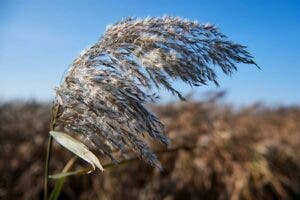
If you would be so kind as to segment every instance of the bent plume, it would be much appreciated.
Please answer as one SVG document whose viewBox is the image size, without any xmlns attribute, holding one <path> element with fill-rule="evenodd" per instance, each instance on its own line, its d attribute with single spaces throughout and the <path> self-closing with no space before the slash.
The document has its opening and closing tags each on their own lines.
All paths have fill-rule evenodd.
<svg viewBox="0 0 300 200">
<path fill-rule="evenodd" d="M 116 161 L 111 152 L 118 150 L 125 156 L 128 148 L 133 150 L 143 159 L 152 165 L 161 168 L 160 162 L 145 141 L 144 133 L 166 145 L 170 143 L 164 132 L 164 126 L 155 115 L 145 108 L 146 103 L 155 101 L 156 97 L 155 92 L 160 88 L 164 88 L 183 99 L 182 95 L 172 86 L 171 81 L 180 80 L 193 86 L 199 86 L 212 82 L 218 85 L 215 69 L 219 67 L 225 74 L 230 75 L 237 70 L 236 63 L 256 64 L 245 46 L 232 42 L 213 25 L 200 23 L 179 18 L 166 16 L 142 19 L 128 18 L 112 25 L 108 26 L 104 34 L 96 44 L 85 50 L 75 59 L 60 86 L 56 90 L 55 106 L 59 108 L 55 117 L 55 129 L 63 129 L 65 132 L 79 134 L 83 142 Z"/>
</svg>

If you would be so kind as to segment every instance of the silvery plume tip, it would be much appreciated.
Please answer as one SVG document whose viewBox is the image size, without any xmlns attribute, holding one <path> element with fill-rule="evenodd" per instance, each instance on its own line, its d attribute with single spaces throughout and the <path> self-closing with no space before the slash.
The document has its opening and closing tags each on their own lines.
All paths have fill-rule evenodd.
<svg viewBox="0 0 300 200">
<path fill-rule="evenodd" d="M 153 166 L 161 168 L 160 162 L 146 142 L 144 136 L 147 134 L 163 144 L 168 145 L 170 140 L 164 135 L 164 126 L 155 115 L 145 108 L 146 103 L 152 102 L 156 100 L 155 92 L 160 88 L 164 88 L 182 99 L 182 95 L 172 86 L 171 81 L 180 80 L 192 86 L 206 85 L 209 81 L 218 85 L 215 69 L 219 67 L 225 74 L 230 75 L 237 70 L 236 63 L 256 64 L 247 50 L 245 46 L 232 42 L 213 25 L 209 24 L 204 24 L 175 17 L 166 16 L 164 17 L 149 17 L 144 19 L 128 18 L 107 27 L 106 31 L 97 43 L 85 50 L 74 60 L 60 85 L 57 87 L 55 105 L 59 108 L 55 116 L 55 129 L 63 130 L 67 133 L 79 135 L 83 142 L 89 146 L 116 161 L 113 152 L 117 151 L 125 155 L 130 149 L 137 153 L 141 158 Z"/>
</svg>

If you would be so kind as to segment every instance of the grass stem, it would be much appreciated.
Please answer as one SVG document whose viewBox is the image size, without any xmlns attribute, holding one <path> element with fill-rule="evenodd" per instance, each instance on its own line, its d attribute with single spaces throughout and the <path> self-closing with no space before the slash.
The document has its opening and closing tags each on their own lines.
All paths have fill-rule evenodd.
<svg viewBox="0 0 300 200">
<path fill-rule="evenodd" d="M 51 158 L 52 146 L 53 138 L 50 134 L 48 138 L 47 151 L 45 163 L 44 181 L 44 200 L 47 200 L 48 198 L 48 183 L 49 167 Z"/>
</svg>

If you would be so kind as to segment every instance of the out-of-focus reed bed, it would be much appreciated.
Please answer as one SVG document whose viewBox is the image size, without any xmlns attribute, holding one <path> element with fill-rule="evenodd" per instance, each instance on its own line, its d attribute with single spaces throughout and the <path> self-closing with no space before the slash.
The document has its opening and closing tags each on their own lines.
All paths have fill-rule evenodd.
<svg viewBox="0 0 300 200">
<path fill-rule="evenodd" d="M 161 172 L 139 160 L 116 166 L 107 170 L 87 176 L 70 177 L 66 183 L 60 199 L 224 199 L 300 199 L 300 107 L 296 106 L 284 107 L 269 107 L 258 104 L 240 109 L 236 109 L 221 102 L 218 95 L 214 97 L 200 102 L 191 100 L 182 103 L 170 104 L 152 107 L 166 126 L 166 131 L 172 142 L 171 151 L 167 153 L 157 154 L 165 170 Z M 43 193 L 42 188 L 45 151 L 45 143 L 49 128 L 50 105 L 33 102 L 10 102 L 0 105 L 0 199 L 40 199 Z M 58 145 L 54 145 L 54 150 L 51 165 L 52 173 L 60 171 L 72 155 Z M 86 164 L 78 160 L 74 169 Z M 152 146 L 157 150 L 163 147 L 157 146 Z"/>
</svg>

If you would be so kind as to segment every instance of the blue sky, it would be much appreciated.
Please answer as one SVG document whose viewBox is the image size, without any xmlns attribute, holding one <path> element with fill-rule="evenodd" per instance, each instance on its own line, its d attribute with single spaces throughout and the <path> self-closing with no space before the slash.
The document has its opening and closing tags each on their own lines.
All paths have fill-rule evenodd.
<svg viewBox="0 0 300 200">
<path fill-rule="evenodd" d="M 300 38 L 300 5 L 299 1 L 273 1 L 247 0 L 218 1 L 158 0 L 154 1 L 116 0 L 105 1 L 101 0 L 73 1 L 6 1 L 0 0 L 0 96 L 2 100 L 29 98 L 34 98 L 46 101 L 52 99 L 54 95 L 53 88 L 58 85 L 63 73 L 68 67 L 72 60 L 85 48 L 97 41 L 107 25 L 128 16 L 135 16 L 139 17 L 168 15 L 179 16 L 204 23 L 209 22 L 217 25 L 230 39 L 248 46 L 262 70 L 246 65 L 239 65 L 239 71 L 231 77 L 219 76 L 220 88 L 214 86 L 200 87 L 192 89 L 195 98 L 200 98 L 206 90 L 226 89 L 228 92 L 227 101 L 244 105 L 260 101 L 270 104 L 300 104 Z M 188 87 L 176 82 L 180 90 L 186 93 L 192 90 Z M 163 101 L 169 101 L 172 97 L 162 90 L 161 94 Z"/>
</svg>

